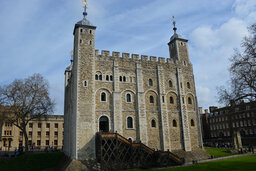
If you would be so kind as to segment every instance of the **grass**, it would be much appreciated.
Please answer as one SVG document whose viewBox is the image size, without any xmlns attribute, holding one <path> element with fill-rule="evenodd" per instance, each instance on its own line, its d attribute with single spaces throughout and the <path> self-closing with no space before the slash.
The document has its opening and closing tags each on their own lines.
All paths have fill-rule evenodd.
<svg viewBox="0 0 256 171">
<path fill-rule="evenodd" d="M 247 156 L 229 159 L 223 160 L 218 161 L 214 162 L 203 163 L 191 166 L 174 168 L 159 170 L 162 171 L 206 171 L 204 170 L 211 171 L 246 171 L 255 171 L 256 169 L 256 157 L 255 155 L 253 156 Z M 135 171 L 146 171 L 144 170 L 132 170 Z M 155 169 L 150 169 L 153 170 Z"/>
<path fill-rule="evenodd" d="M 64 155 L 64 153 L 60 152 L 55 152 L 53 153 L 43 153 L 31 154 L 27 154 L 14 158 L 7 160 L 0 160 L 0 170 L 3 171 L 13 171 L 11 170 L 20 171 L 40 171 L 44 169 L 49 168 L 56 166 Z"/>
<path fill-rule="evenodd" d="M 227 152 L 228 149 L 217 148 L 205 147 L 206 152 L 211 156 L 213 155 L 215 158 L 228 156 L 233 155 L 238 153 L 233 153 Z"/>
</svg>

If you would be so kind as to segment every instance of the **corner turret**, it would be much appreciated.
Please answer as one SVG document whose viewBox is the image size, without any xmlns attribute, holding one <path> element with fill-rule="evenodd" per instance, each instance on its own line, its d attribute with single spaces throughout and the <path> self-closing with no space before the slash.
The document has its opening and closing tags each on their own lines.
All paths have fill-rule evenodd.
<svg viewBox="0 0 256 171">
<path fill-rule="evenodd" d="M 174 60 L 175 64 L 177 60 L 178 61 L 183 61 L 184 65 L 185 65 L 190 62 L 188 54 L 187 44 L 188 40 L 183 38 L 182 37 L 181 35 L 177 34 L 176 21 L 175 23 L 174 16 L 173 17 L 173 28 L 174 34 L 171 36 L 170 41 L 168 44 L 169 48 L 170 56 L 170 58 Z"/>
</svg>

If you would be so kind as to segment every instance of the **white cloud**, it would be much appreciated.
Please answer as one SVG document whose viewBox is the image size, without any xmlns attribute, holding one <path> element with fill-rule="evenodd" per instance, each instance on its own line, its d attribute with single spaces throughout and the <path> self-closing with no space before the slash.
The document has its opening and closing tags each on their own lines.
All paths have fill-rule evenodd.
<svg viewBox="0 0 256 171">
<path fill-rule="evenodd" d="M 210 89 L 206 87 L 198 86 L 197 87 L 197 95 L 199 100 L 199 104 L 206 104 L 210 102 L 211 102 Z"/>
<path fill-rule="evenodd" d="M 246 35 L 248 35 L 247 26 L 247 25 L 244 21 L 234 18 L 230 18 L 227 22 L 222 24 L 221 26 L 214 29 L 213 26 L 201 26 L 195 29 L 191 34 L 190 39 L 193 45 L 197 47 L 199 49 L 206 51 L 216 50 L 216 48 L 227 47 L 231 47 L 233 48 L 238 47 L 236 46 L 240 44 L 242 38 Z"/>
<path fill-rule="evenodd" d="M 254 0 L 236 0 L 232 7 L 233 7 L 234 11 L 239 15 L 242 16 L 246 16 L 250 14 L 251 12 L 255 11 L 256 7 L 256 1 Z"/>
</svg>

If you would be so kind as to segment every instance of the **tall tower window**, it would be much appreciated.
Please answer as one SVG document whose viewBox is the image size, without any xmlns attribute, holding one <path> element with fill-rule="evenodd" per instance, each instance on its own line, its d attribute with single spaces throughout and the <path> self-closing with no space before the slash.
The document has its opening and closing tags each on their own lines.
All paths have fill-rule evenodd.
<svg viewBox="0 0 256 171">
<path fill-rule="evenodd" d="M 189 82 L 187 82 L 187 88 L 190 89 L 191 87 Z"/>
<path fill-rule="evenodd" d="M 174 102 L 173 98 L 174 97 L 170 96 L 170 104 L 173 104 Z"/>
<path fill-rule="evenodd" d="M 108 82 L 109 80 L 109 76 L 107 74 L 106 79 Z"/>
<path fill-rule="evenodd" d="M 89 33 L 92 34 L 92 30 L 89 30 Z"/>
<path fill-rule="evenodd" d="M 131 102 L 131 95 L 130 94 L 126 94 L 126 102 Z"/>
<path fill-rule="evenodd" d="M 83 31 L 83 29 L 80 29 L 81 34 Z"/>
<path fill-rule="evenodd" d="M 92 41 L 90 39 L 89 44 L 90 45 L 92 45 Z"/>
<path fill-rule="evenodd" d="M 153 86 L 153 82 L 152 79 L 149 79 L 149 86 Z"/>
<path fill-rule="evenodd" d="M 95 76 L 95 80 L 98 80 L 99 79 L 97 73 Z"/>
<path fill-rule="evenodd" d="M 111 74 L 110 76 L 110 81 L 114 80 L 113 79 L 113 76 Z"/>
<path fill-rule="evenodd" d="M 106 94 L 107 93 L 103 92 L 101 94 L 101 101 L 104 102 L 106 101 Z"/>
<path fill-rule="evenodd" d="M 126 78 L 127 77 L 123 76 L 123 81 L 126 82 Z"/>
<path fill-rule="evenodd" d="M 192 118 L 191 121 L 191 126 L 195 126 L 194 120 Z"/>
<path fill-rule="evenodd" d="M 155 128 L 156 126 L 156 121 L 153 119 L 151 122 L 151 127 Z"/>
<path fill-rule="evenodd" d="M 173 120 L 173 127 L 177 127 L 177 123 L 176 120 Z"/>
<path fill-rule="evenodd" d="M 172 81 L 170 79 L 169 81 L 169 86 L 170 88 L 173 87 Z"/>
<path fill-rule="evenodd" d="M 152 96 L 149 97 L 150 103 L 154 103 L 154 97 Z"/>
<path fill-rule="evenodd" d="M 127 120 L 127 128 L 133 128 L 133 118 L 132 117 L 128 117 Z"/>
<path fill-rule="evenodd" d="M 119 81 L 122 82 L 122 76 L 120 76 Z"/>
<path fill-rule="evenodd" d="M 188 104 L 192 104 L 192 101 L 190 97 L 188 97 Z"/>
<path fill-rule="evenodd" d="M 99 80 L 102 80 L 102 75 L 99 75 Z"/>
<path fill-rule="evenodd" d="M 84 87 L 87 87 L 87 81 L 84 81 L 83 84 Z"/>
</svg>

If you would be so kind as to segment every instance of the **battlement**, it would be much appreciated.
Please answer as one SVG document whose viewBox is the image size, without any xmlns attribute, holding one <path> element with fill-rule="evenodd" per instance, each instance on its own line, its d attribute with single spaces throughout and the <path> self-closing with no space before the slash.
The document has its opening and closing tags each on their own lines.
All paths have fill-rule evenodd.
<svg viewBox="0 0 256 171">
<path fill-rule="evenodd" d="M 112 57 L 111 54 L 110 56 L 111 52 L 106 50 L 101 50 L 101 53 L 99 53 L 99 50 L 95 50 L 95 56 L 100 57 L 106 57 L 119 58 L 125 60 L 131 60 L 137 62 L 135 61 L 147 62 L 152 62 L 160 64 L 169 63 L 173 63 L 173 60 L 171 58 L 159 57 L 143 55 L 133 54 L 128 53 L 124 52 L 123 53 L 119 52 L 112 51 Z"/>
</svg>

